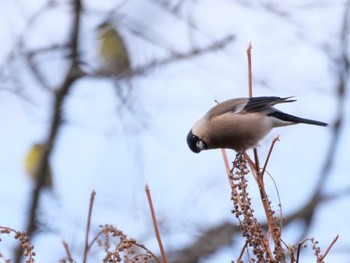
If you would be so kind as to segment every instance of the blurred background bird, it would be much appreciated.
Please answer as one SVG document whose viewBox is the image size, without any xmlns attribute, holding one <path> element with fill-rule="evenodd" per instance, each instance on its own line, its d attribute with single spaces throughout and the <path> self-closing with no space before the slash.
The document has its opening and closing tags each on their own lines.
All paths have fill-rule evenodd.
<svg viewBox="0 0 350 263">
<path fill-rule="evenodd" d="M 99 55 L 101 64 L 100 67 L 100 73 L 102 74 L 114 76 L 119 77 L 123 77 L 128 76 L 132 73 L 128 51 L 121 35 L 113 24 L 109 22 L 105 22 L 98 26 L 97 30 L 99 42 Z"/>
<path fill-rule="evenodd" d="M 117 95 L 124 106 L 126 106 L 130 108 L 133 95 L 133 87 L 131 83 L 131 77 L 132 71 L 129 54 L 122 36 L 117 29 L 111 22 L 107 21 L 108 22 L 104 22 L 97 27 L 97 31 L 99 44 L 99 54 L 100 66 L 98 72 L 99 74 L 108 76 L 113 79 L 116 90 Z M 123 82 L 120 80 L 125 80 Z"/>
<path fill-rule="evenodd" d="M 26 159 L 25 157 L 24 167 L 27 174 L 30 177 L 34 180 L 37 181 L 37 171 L 39 163 L 41 159 L 42 153 L 43 155 L 45 145 L 41 144 L 34 144 L 27 154 Z M 44 184 L 44 186 L 51 189 L 52 187 L 52 176 L 51 167 L 49 163 L 47 165 L 47 171 L 46 178 Z"/>
</svg>

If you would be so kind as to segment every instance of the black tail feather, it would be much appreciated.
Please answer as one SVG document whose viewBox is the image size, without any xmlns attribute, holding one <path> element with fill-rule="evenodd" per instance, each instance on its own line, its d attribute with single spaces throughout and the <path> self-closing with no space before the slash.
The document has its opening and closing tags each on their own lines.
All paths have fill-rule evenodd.
<svg viewBox="0 0 350 263">
<path fill-rule="evenodd" d="M 269 113 L 268 116 L 271 116 L 283 121 L 294 123 L 301 123 L 314 125 L 321 126 L 328 126 L 328 124 L 323 122 L 307 119 L 298 117 L 284 113 L 279 111 L 274 111 L 276 112 Z"/>
</svg>

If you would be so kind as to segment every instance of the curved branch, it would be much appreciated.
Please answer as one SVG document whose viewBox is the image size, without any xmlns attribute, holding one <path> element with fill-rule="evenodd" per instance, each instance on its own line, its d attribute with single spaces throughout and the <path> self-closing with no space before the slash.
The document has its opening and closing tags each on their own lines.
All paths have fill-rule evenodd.
<svg viewBox="0 0 350 263">
<path fill-rule="evenodd" d="M 45 149 L 40 160 L 37 171 L 37 177 L 38 179 L 32 195 L 32 201 L 30 208 L 27 225 L 27 235 L 31 238 L 37 229 L 37 223 L 38 219 L 37 216 L 40 197 L 44 184 L 46 178 L 49 160 L 55 141 L 59 132 L 60 125 L 62 122 L 62 113 L 61 109 L 65 98 L 69 90 L 75 81 L 84 76 L 84 75 L 79 66 L 78 48 L 79 44 L 80 17 L 82 8 L 81 4 L 81 0 L 73 0 L 74 12 L 74 16 L 71 35 L 71 66 L 62 85 L 55 93 L 55 101 L 49 136 L 47 140 Z M 15 262 L 19 263 L 23 255 L 23 250 L 20 246 L 16 251 L 16 257 Z"/>
</svg>

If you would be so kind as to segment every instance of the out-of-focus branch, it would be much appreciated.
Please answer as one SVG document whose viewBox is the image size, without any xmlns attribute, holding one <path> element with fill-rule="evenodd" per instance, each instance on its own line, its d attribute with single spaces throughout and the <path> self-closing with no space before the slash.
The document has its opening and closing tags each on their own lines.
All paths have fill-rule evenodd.
<svg viewBox="0 0 350 263">
<path fill-rule="evenodd" d="M 47 165 L 56 139 L 59 131 L 60 125 L 62 122 L 62 110 L 61 112 L 62 105 L 67 94 L 73 83 L 84 75 L 80 69 L 79 64 L 78 52 L 79 42 L 80 19 L 82 6 L 81 5 L 81 0 L 75 0 L 71 3 L 73 4 L 74 16 L 71 32 L 71 39 L 70 37 L 71 45 L 71 65 L 62 85 L 55 93 L 55 100 L 50 130 L 45 149 L 42 155 L 38 166 L 36 179 L 38 178 L 35 188 L 32 195 L 32 202 L 30 206 L 27 227 L 27 236 L 32 237 L 36 230 L 38 218 L 37 218 L 40 195 L 42 191 L 46 177 Z M 15 262 L 20 263 L 23 253 L 23 248 L 18 248 L 16 252 L 16 258 Z"/>
<path fill-rule="evenodd" d="M 135 77 L 144 75 L 157 68 L 164 67 L 172 64 L 178 62 L 190 59 L 207 53 L 216 51 L 221 50 L 231 43 L 235 40 L 235 36 L 231 35 L 230 35 L 209 45 L 201 48 L 194 48 L 187 52 L 178 53 L 174 52 L 169 56 L 162 59 L 155 59 L 152 61 L 143 65 L 137 66 L 133 69 L 132 73 L 127 76 L 129 77 Z M 83 73 L 86 75 L 93 77 L 104 77 L 106 76 L 99 73 L 91 73 L 93 74 Z"/>
<path fill-rule="evenodd" d="M 51 88 L 44 75 L 40 70 L 35 60 L 37 55 L 39 55 L 57 50 L 69 49 L 69 45 L 53 45 L 51 46 L 45 47 L 34 50 L 33 50 L 26 52 L 25 57 L 29 66 L 29 68 L 36 79 L 40 85 L 40 86 L 46 90 L 51 90 Z"/>
<path fill-rule="evenodd" d="M 240 235 L 240 231 L 236 224 L 230 223 L 227 222 L 215 227 L 209 229 L 199 237 L 196 241 L 189 245 L 184 249 L 168 253 L 169 262 L 174 263 L 190 263 L 199 262 L 199 259 L 206 257 L 215 253 L 219 249 L 231 244 L 232 240 L 236 234 Z"/>
<path fill-rule="evenodd" d="M 30 17 L 29 18 L 25 18 L 23 19 L 27 21 L 26 26 L 24 30 L 20 36 L 17 39 L 13 46 L 14 46 L 13 50 L 9 53 L 0 67 L 0 74 L 4 72 L 6 67 L 13 64 L 14 61 L 16 60 L 17 52 L 23 50 L 27 36 L 26 33 L 30 28 L 43 13 L 49 9 L 55 7 L 56 3 L 56 0 L 48 0 L 41 8 Z M 16 77 L 15 72 L 11 78 L 16 79 Z M 1 81 L 3 81 L 1 76 Z"/>
<path fill-rule="evenodd" d="M 222 49 L 233 41 L 236 38 L 232 35 L 230 35 L 214 43 L 202 48 L 195 48 L 191 50 L 188 52 L 181 53 L 177 53 L 173 54 L 168 57 L 161 60 L 155 60 L 148 63 L 144 65 L 137 67 L 134 69 L 132 74 L 133 76 L 142 75 L 157 67 L 167 66 L 168 65 L 172 63 L 177 62 L 195 57 L 210 52 L 216 51 Z"/>
<path fill-rule="evenodd" d="M 183 16 L 180 11 L 184 3 L 180 0 L 179 0 L 177 4 L 172 4 L 171 1 L 163 0 L 150 0 L 150 1 L 178 19 L 185 22 L 190 29 L 196 32 L 198 32 L 209 40 L 214 42 L 215 40 L 209 35 L 200 30 L 194 23 L 192 20 Z"/>
<path fill-rule="evenodd" d="M 210 256 L 226 246 L 231 245 L 233 240 L 237 237 L 241 237 L 241 232 L 235 223 L 226 222 L 212 228 L 208 229 L 204 232 L 191 244 L 182 250 L 172 251 L 174 252 L 168 252 L 169 258 L 169 262 L 174 263 L 190 263 L 199 262 L 201 258 Z M 307 224 L 312 219 L 312 215 L 317 207 L 324 202 L 328 201 L 329 197 L 322 197 L 318 199 L 311 199 L 302 207 L 298 210 L 284 217 L 284 227 L 299 220 L 305 224 Z M 261 224 L 262 228 L 267 229 L 268 226 L 266 222 Z M 345 196 L 333 197 L 333 195 L 331 201 L 335 198 L 342 198 Z"/>
<path fill-rule="evenodd" d="M 341 32 L 341 50 L 339 50 L 339 57 L 334 63 L 336 66 L 336 73 L 337 83 L 335 87 L 337 98 L 337 102 L 336 117 L 334 122 L 331 129 L 333 129 L 331 139 L 325 162 L 322 168 L 321 176 L 318 185 L 323 185 L 323 182 L 329 177 L 332 166 L 334 161 L 334 157 L 338 147 L 340 135 L 339 134 L 341 130 L 344 119 L 345 111 L 345 102 L 346 98 L 345 94 L 350 74 L 349 69 L 349 38 L 350 8 L 350 1 L 347 1 L 344 13 L 343 22 Z"/>
<path fill-rule="evenodd" d="M 338 59 L 334 60 L 335 67 L 337 71 L 335 73 L 337 81 L 335 88 L 337 97 L 337 102 L 336 117 L 332 127 L 332 131 L 330 143 L 327 152 L 326 150 L 327 155 L 322 167 L 320 176 L 317 183 L 311 200 L 319 200 L 323 198 L 321 193 L 326 183 L 331 171 L 339 144 L 339 140 L 345 114 L 345 103 L 346 97 L 345 95 L 350 75 L 349 50 L 348 46 L 349 42 L 350 5 L 350 1 L 348 0 L 345 7 L 342 26 L 341 30 L 340 43 L 341 48 L 338 53 L 339 53 Z M 309 213 L 309 220 L 305 222 L 305 228 L 301 239 L 305 237 L 311 225 L 316 205 Z"/>
</svg>

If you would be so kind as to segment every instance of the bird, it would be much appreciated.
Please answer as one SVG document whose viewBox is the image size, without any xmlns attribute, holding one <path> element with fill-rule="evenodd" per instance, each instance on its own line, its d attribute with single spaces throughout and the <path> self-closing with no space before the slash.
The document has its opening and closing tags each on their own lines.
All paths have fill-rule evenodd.
<svg viewBox="0 0 350 263">
<path fill-rule="evenodd" d="M 209 110 L 202 118 L 197 121 L 187 135 L 187 143 L 191 151 L 198 153 L 204 150 L 223 148 L 235 150 L 238 153 L 242 153 L 251 148 L 256 147 L 261 140 L 274 128 L 302 123 L 320 126 L 328 126 L 328 124 L 323 122 L 297 117 L 283 112 L 272 106 L 277 104 L 288 103 L 297 101 L 291 97 L 262 96 L 263 97 L 239 98 L 231 99 L 218 104 Z"/>
<path fill-rule="evenodd" d="M 29 177 L 36 181 L 38 180 L 37 175 L 38 166 L 42 155 L 46 146 L 43 144 L 36 143 L 31 148 L 27 154 L 24 163 L 24 167 L 26 172 Z M 44 186 L 50 189 L 52 188 L 52 173 L 50 164 L 48 162 L 47 169 L 47 173 L 45 179 Z"/>
<path fill-rule="evenodd" d="M 121 35 L 117 30 L 117 29 L 111 22 L 105 21 L 98 26 L 97 29 L 99 44 L 99 58 L 101 63 L 100 68 L 98 72 L 104 75 L 109 75 L 119 77 L 124 77 L 130 75 L 132 71 L 131 67 L 130 58 L 129 54 L 124 41 Z"/>
<path fill-rule="evenodd" d="M 111 77 L 113 81 L 115 87 L 116 93 L 118 97 L 124 106 L 131 107 L 130 104 L 133 98 L 134 92 L 133 86 L 131 82 L 131 79 L 133 71 L 131 65 L 129 53 L 122 36 L 117 29 L 111 22 L 107 20 L 100 24 L 97 28 L 98 37 L 99 43 L 99 59 L 100 63 L 99 68 L 97 71 L 101 76 Z M 125 80 L 125 83 L 120 82 L 121 79 Z"/>
</svg>

